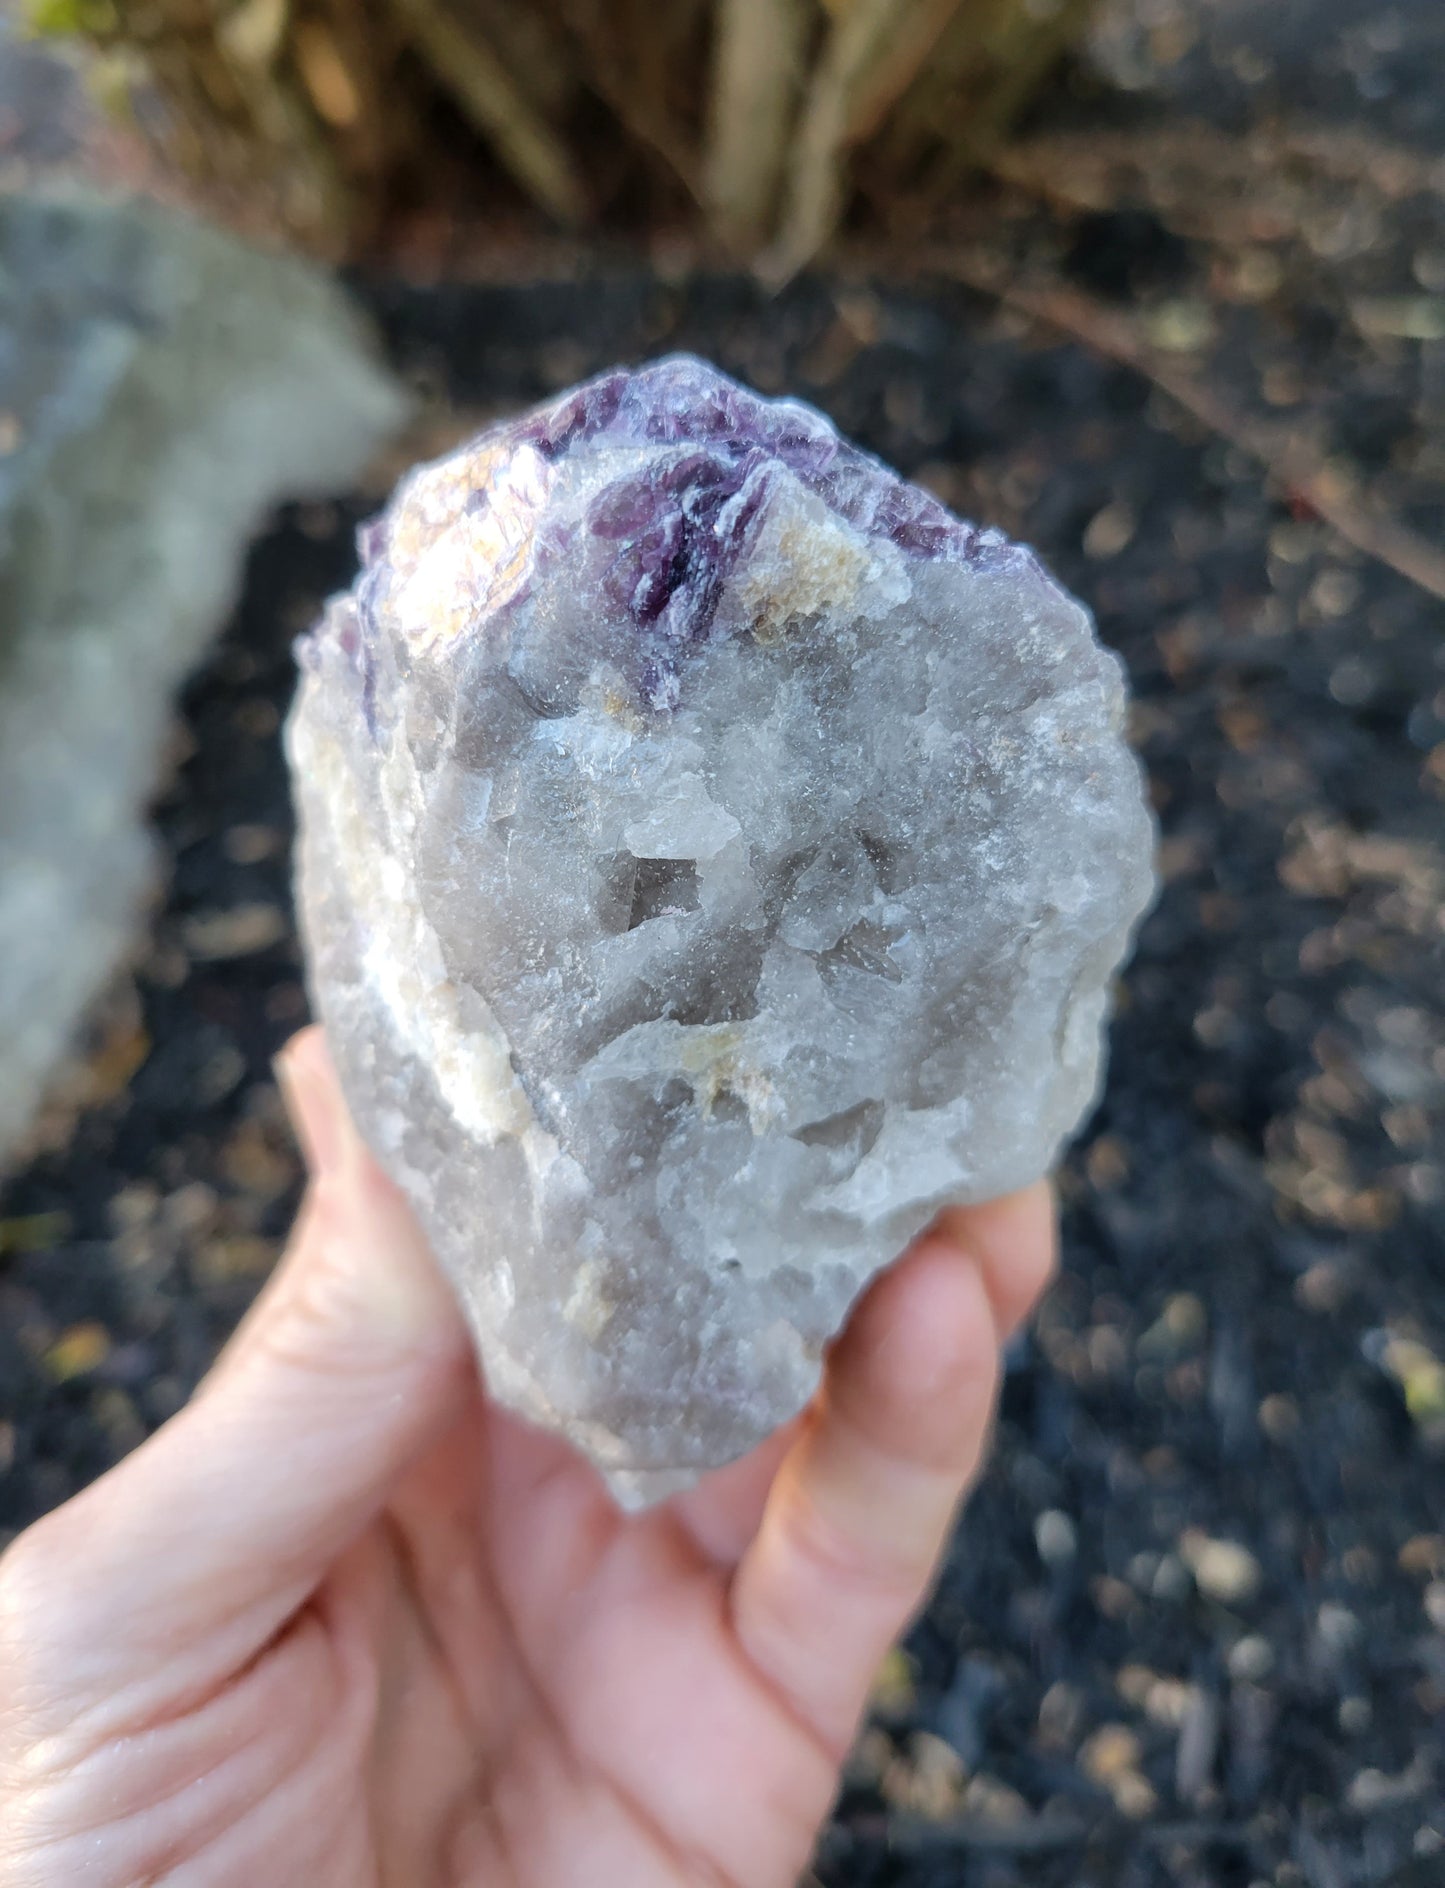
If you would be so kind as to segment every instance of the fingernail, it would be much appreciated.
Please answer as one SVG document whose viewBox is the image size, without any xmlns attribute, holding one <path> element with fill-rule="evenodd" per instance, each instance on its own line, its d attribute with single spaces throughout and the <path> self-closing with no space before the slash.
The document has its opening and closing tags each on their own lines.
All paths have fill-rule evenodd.
<svg viewBox="0 0 1445 1888">
<path fill-rule="evenodd" d="M 313 1059 L 299 1052 L 295 1043 L 288 1045 L 274 1060 L 273 1067 L 279 1088 L 309 1172 L 317 1178 L 338 1174 L 344 1163 L 346 1137 L 339 1096 L 333 1083 L 321 1079 Z"/>
</svg>

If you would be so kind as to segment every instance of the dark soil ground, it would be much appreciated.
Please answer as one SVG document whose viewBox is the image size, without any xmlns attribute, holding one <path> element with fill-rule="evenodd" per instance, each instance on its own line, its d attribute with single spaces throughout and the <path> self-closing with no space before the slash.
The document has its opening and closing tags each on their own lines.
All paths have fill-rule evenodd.
<svg viewBox="0 0 1445 1888">
<path fill-rule="evenodd" d="M 1121 990 L 1108 1092 L 1063 1173 L 1066 1269 L 1035 1334 L 1013 1353 L 996 1449 L 926 1617 L 886 1672 L 816 1869 L 827 1888 L 1251 1888 L 1422 1888 L 1445 1879 L 1445 626 L 1438 561 L 1445 488 L 1445 136 L 1408 63 L 1364 126 L 1345 134 L 1350 74 L 1394 70 L 1359 18 L 1294 75 L 1242 40 L 1191 39 L 1128 106 L 1080 104 L 919 275 L 867 267 L 768 299 L 741 279 L 578 265 L 526 286 L 369 287 L 391 354 L 430 396 L 429 445 L 611 362 L 687 346 L 767 389 L 791 388 L 961 509 L 1026 537 L 1091 605 L 1134 678 L 1134 733 L 1161 819 L 1163 891 Z M 157 809 L 166 883 L 133 983 L 115 997 L 28 1165 L 0 1196 L 0 1540 L 103 1468 L 182 1401 L 267 1271 L 295 1205 L 297 1175 L 268 1060 L 306 1013 L 287 890 L 290 816 L 277 730 L 293 685 L 289 641 L 354 567 L 350 532 L 378 493 L 286 515 L 255 550 L 234 622 L 184 699 L 175 774 Z M 1171 73 L 1204 58 L 1199 127 L 1181 120 Z M 996 267 L 1004 300 L 957 281 L 962 255 Z M 1049 297 L 1075 338 L 1022 312 L 1018 284 Z M 1123 336 L 1130 366 L 1077 339 L 1081 321 Z M 1208 425 L 1160 388 L 1209 389 Z M 1238 57 L 1246 74 L 1221 106 L 1210 88 Z M 1148 33 L 1124 50 L 1148 71 Z M 1237 104 L 1266 84 L 1269 110 Z"/>
</svg>

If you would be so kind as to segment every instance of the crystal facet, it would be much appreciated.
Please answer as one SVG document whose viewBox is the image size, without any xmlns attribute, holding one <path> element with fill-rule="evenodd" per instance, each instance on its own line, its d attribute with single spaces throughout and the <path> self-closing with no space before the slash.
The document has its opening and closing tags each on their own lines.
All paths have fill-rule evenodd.
<svg viewBox="0 0 1445 1888">
<path fill-rule="evenodd" d="M 1121 667 L 1029 550 L 960 521 L 793 401 L 766 402 L 695 359 L 610 373 L 410 474 L 362 540 L 363 572 L 300 648 L 303 679 L 288 738 L 301 817 L 300 892 L 315 997 L 361 1129 L 412 1201 L 472 1320 L 493 1393 L 589 1453 L 624 1500 L 651 1500 L 737 1455 L 802 1406 L 817 1382 L 821 1352 L 863 1284 L 946 1202 L 993 1197 L 1043 1173 L 1096 1094 L 1108 986 L 1150 893 L 1152 828 L 1123 730 Z"/>
</svg>

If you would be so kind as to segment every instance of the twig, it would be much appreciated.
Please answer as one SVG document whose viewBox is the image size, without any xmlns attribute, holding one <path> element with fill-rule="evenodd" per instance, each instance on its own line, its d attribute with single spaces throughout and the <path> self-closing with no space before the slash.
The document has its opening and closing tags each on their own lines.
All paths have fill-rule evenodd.
<svg viewBox="0 0 1445 1888">
<path fill-rule="evenodd" d="M 908 1814 L 895 1814 L 888 1819 L 889 1847 L 904 1853 L 919 1853 L 940 1847 L 988 1853 L 1021 1855 L 1038 1854 L 1084 1845 L 1094 1833 L 1089 1824 L 1071 1817 L 1044 1815 L 1014 1822 L 977 1815 L 959 1815 L 934 1821 Z"/>
<path fill-rule="evenodd" d="M 808 21 L 800 0 L 719 0 L 707 141 L 702 172 L 703 203 L 712 221 L 728 240 L 738 246 L 758 244 L 768 234 L 775 210 L 789 127 L 796 104 Z"/>
<path fill-rule="evenodd" d="M 952 250 L 933 259 L 938 269 L 1029 317 L 1055 327 L 1095 351 L 1138 372 L 1211 431 L 1254 458 L 1277 487 L 1308 506 L 1345 542 L 1436 598 L 1445 601 L 1445 551 L 1392 518 L 1372 515 L 1331 482 L 1317 454 L 1303 441 L 1239 412 L 1192 374 L 1163 359 L 1139 338 L 1129 323 L 1078 292 L 1055 283 L 1033 286 L 1008 280 L 1003 267 L 991 259 Z"/>
<path fill-rule="evenodd" d="M 1249 1847 L 1255 1835 L 1247 1825 L 1218 1823 L 1202 1820 L 1141 1824 L 1115 1813 L 1089 1819 L 1049 1811 L 1019 1822 L 966 1814 L 934 1820 L 896 1811 L 887 1819 L 887 1839 L 891 1850 L 914 1855 L 937 1849 L 962 1850 L 1003 1855 L 1039 1855 L 1070 1848 L 1103 1845 L 1123 1839 L 1149 1848 L 1179 1845 L 1239 1849 Z"/>
<path fill-rule="evenodd" d="M 1214 1823 L 1204 1819 L 1149 1824 L 1141 1829 L 1136 1824 L 1131 1832 L 1139 1845 L 1154 1848 L 1160 1847 L 1189 1846 L 1240 1849 L 1249 1849 L 1258 1838 L 1258 1832 L 1247 1824 Z"/>
<path fill-rule="evenodd" d="M 565 226 L 578 224 L 586 218 L 589 202 L 563 143 L 521 92 L 501 61 L 473 31 L 464 28 L 435 0 L 391 0 L 438 79 L 487 138 L 516 179 L 539 204 Z"/>
<path fill-rule="evenodd" d="M 1295 233 L 1301 217 L 1318 206 L 1315 195 L 1303 196 L 1285 184 L 1305 169 L 1328 183 L 1356 189 L 1363 183 L 1390 200 L 1417 193 L 1445 195 L 1445 161 L 1384 142 L 1359 131 L 1267 122 L 1236 138 L 1198 120 L 1134 130 L 1040 133 L 990 152 L 986 168 L 1006 183 L 1068 210 L 1109 208 L 1124 189 L 1141 194 L 1182 233 L 1232 245 L 1260 239 L 1257 225 L 1261 210 L 1276 234 Z M 1275 185 L 1261 199 L 1260 178 Z"/>
</svg>

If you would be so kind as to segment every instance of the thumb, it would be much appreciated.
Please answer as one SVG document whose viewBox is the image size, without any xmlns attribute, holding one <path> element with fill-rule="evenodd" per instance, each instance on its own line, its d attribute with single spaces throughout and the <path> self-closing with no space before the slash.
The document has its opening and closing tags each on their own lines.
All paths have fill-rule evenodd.
<svg viewBox="0 0 1445 1888">
<path fill-rule="evenodd" d="M 440 1343 L 471 1357 L 456 1296 L 440 1273 L 402 1195 L 381 1170 L 352 1123 L 321 1028 L 313 1025 L 297 1034 L 275 1060 L 276 1075 L 311 1178 L 288 1252 L 197 1390 L 198 1401 L 255 1363 L 258 1354 L 295 1351 L 294 1361 L 313 1373 L 339 1354 L 360 1365 L 397 1359 Z"/>
<path fill-rule="evenodd" d="M 71 1677 L 101 1696 L 121 1682 L 163 1680 L 164 1667 L 180 1657 L 192 1672 L 198 1645 L 234 1670 L 264 1646 L 314 1589 L 338 1555 L 379 1511 L 403 1468 L 458 1410 L 472 1382 L 470 1346 L 454 1295 L 438 1272 L 403 1198 L 375 1164 L 350 1121 L 319 1029 L 309 1029 L 284 1051 L 277 1067 L 313 1176 L 292 1243 L 271 1281 L 192 1403 L 106 1476 L 38 1525 L 32 1560 L 62 1568 Z"/>
</svg>

